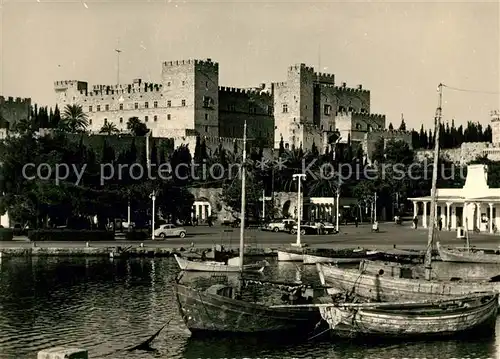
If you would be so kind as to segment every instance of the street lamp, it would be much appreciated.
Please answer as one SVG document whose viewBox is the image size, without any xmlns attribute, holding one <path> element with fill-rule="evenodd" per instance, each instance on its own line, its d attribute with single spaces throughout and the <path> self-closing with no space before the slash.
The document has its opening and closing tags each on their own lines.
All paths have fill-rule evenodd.
<svg viewBox="0 0 500 359">
<path fill-rule="evenodd" d="M 298 191 L 297 212 L 297 219 L 298 217 L 297 226 L 297 236 L 296 243 L 292 243 L 292 246 L 300 247 L 302 246 L 301 241 L 301 224 L 302 214 L 301 187 L 301 181 L 306 179 L 306 174 L 293 174 L 292 176 L 293 180 L 297 180 L 298 182 Z"/>
<path fill-rule="evenodd" d="M 156 195 L 156 191 L 154 191 L 150 194 L 150 198 L 152 199 L 152 240 L 155 240 L 155 232 L 154 234 L 155 226 L 155 205 Z"/>
</svg>

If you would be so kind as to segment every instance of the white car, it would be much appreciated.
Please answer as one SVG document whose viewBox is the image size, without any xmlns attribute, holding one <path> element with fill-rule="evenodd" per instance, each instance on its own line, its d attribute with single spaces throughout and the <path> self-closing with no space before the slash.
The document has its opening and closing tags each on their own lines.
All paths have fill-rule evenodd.
<svg viewBox="0 0 500 359">
<path fill-rule="evenodd" d="M 154 233 L 155 237 L 159 237 L 163 238 L 170 237 L 177 237 L 184 238 L 186 235 L 186 230 L 182 227 L 175 226 L 174 224 L 164 224 L 154 231 Z"/>
<path fill-rule="evenodd" d="M 267 230 L 268 230 L 276 232 L 285 231 L 289 231 L 296 223 L 296 221 L 292 219 L 283 219 L 281 220 L 276 222 L 272 222 L 268 224 L 262 229 Z"/>
</svg>

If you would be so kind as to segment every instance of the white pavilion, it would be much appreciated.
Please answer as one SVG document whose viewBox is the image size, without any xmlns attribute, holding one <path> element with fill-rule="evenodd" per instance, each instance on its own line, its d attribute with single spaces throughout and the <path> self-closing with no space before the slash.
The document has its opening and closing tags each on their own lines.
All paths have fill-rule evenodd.
<svg viewBox="0 0 500 359">
<path fill-rule="evenodd" d="M 500 217 L 497 209 L 500 205 L 500 188 L 490 188 L 487 183 L 488 166 L 480 164 L 478 165 L 469 165 L 467 168 L 467 175 L 465 184 L 463 188 L 441 188 L 437 189 L 437 199 L 436 203 L 437 211 L 437 218 L 441 217 L 443 225 L 443 229 L 454 230 L 458 227 L 463 227 L 467 230 L 472 230 L 477 229 L 482 232 L 496 233 L 500 223 Z M 431 196 L 426 197 L 408 198 L 413 202 L 414 208 L 414 216 L 418 216 L 420 225 L 427 228 L 428 224 L 428 216 L 430 212 L 430 208 Z"/>
</svg>

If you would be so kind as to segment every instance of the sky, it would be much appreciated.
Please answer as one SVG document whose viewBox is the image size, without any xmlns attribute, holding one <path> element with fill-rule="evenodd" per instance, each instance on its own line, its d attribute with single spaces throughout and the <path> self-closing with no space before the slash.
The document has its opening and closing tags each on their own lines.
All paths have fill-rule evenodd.
<svg viewBox="0 0 500 359">
<path fill-rule="evenodd" d="M 403 114 L 408 127 L 431 127 L 438 101 L 437 85 L 443 82 L 446 86 L 479 92 L 458 91 L 445 87 L 443 93 L 443 122 L 454 120 L 457 125 L 472 121 L 489 124 L 491 111 L 500 109 L 500 37 L 500 2 L 390 2 L 224 1 L 157 1 L 92 0 L 86 1 L 0 0 L 0 96 L 30 97 L 38 104 L 51 106 L 56 102 L 52 83 L 57 80 L 80 80 L 95 84 L 117 84 L 117 46 L 122 50 L 120 57 L 120 83 L 129 83 L 136 77 L 148 82 L 160 82 L 162 61 L 210 58 L 219 64 L 219 86 L 250 87 L 263 83 L 286 81 L 287 66 L 303 63 L 336 75 L 336 83 L 346 82 L 351 88 L 359 84 L 371 91 L 371 112 L 384 114 L 397 128 Z"/>
</svg>

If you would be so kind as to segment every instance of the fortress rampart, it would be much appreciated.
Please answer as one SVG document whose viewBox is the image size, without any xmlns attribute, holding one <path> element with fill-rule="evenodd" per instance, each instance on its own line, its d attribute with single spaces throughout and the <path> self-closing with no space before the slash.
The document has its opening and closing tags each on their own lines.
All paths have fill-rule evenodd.
<svg viewBox="0 0 500 359">
<path fill-rule="evenodd" d="M 335 83 L 335 75 L 326 73 L 317 72 L 315 73 L 316 81 L 317 82 L 318 82 L 321 84 L 325 84 L 334 85 Z"/>
<path fill-rule="evenodd" d="M 370 91 L 362 88 L 362 85 L 358 85 L 356 88 L 352 88 L 348 87 L 347 86 L 345 82 L 340 86 L 335 86 L 336 93 L 337 92 L 340 96 L 341 94 L 356 95 L 356 94 L 369 95 Z"/>
<path fill-rule="evenodd" d="M 1 125 L 9 127 L 9 128 L 20 120 L 29 119 L 30 115 L 31 107 L 31 98 L 10 97 L 6 98 L 0 95 L 0 116 L 8 123 Z"/>
<path fill-rule="evenodd" d="M 231 94 L 229 95 L 236 94 L 248 95 L 257 96 L 262 96 L 263 99 L 268 100 L 272 98 L 271 94 L 262 90 L 254 89 L 249 89 L 237 88 L 231 87 L 219 86 L 219 94 Z"/>
<path fill-rule="evenodd" d="M 185 65 L 197 65 L 202 66 L 213 67 L 218 68 L 219 63 L 215 62 L 214 61 L 213 63 L 211 59 L 202 60 L 194 59 L 190 59 L 186 60 L 164 61 L 162 64 L 163 67 L 175 67 Z"/>
</svg>

